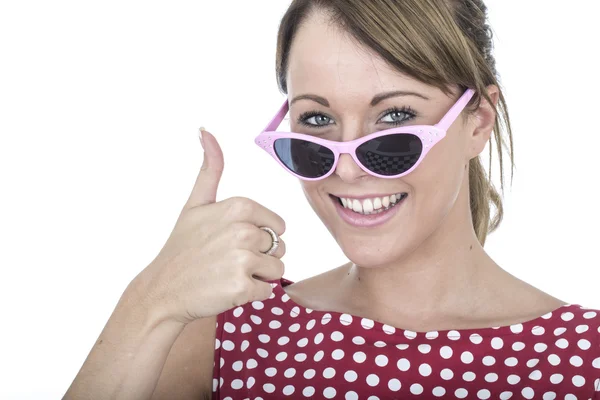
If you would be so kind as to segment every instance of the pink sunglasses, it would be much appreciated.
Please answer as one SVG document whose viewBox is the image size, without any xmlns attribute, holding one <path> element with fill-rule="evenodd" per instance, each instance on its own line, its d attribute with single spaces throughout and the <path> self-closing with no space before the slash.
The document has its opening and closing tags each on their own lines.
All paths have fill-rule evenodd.
<svg viewBox="0 0 600 400">
<path fill-rule="evenodd" d="M 348 153 L 365 172 L 380 178 L 397 178 L 412 172 L 421 162 L 432 147 L 445 137 L 447 131 L 475 93 L 473 89 L 467 89 L 441 120 L 435 126 L 425 125 L 408 126 L 382 130 L 349 142 L 337 142 L 299 133 L 274 131 L 279 127 L 289 109 L 287 98 L 276 115 L 263 131 L 255 139 L 255 143 L 266 151 L 278 161 L 282 167 L 298 178 L 309 181 L 323 179 L 332 174 L 339 160 L 340 154 Z"/>
</svg>

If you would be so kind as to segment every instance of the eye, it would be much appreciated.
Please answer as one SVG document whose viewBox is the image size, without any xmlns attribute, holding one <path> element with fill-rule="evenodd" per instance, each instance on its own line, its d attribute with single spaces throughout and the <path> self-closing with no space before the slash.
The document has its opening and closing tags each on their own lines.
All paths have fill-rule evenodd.
<svg viewBox="0 0 600 400">
<path fill-rule="evenodd" d="M 310 111 L 304 113 L 299 116 L 297 122 L 302 125 L 312 127 L 321 127 L 329 125 L 332 120 L 331 118 L 318 112 L 314 111 Z"/>
<path fill-rule="evenodd" d="M 404 107 L 400 108 L 394 107 L 389 109 L 384 112 L 384 117 L 379 121 L 381 122 L 394 125 L 398 125 L 405 122 L 415 118 L 417 113 L 409 107 Z M 383 119 L 387 117 L 391 117 L 387 120 Z"/>
</svg>

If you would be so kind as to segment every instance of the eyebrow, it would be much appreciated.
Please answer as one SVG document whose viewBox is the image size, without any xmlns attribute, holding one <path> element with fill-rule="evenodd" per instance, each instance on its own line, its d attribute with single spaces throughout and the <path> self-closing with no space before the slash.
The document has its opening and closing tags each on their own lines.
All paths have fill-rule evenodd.
<svg viewBox="0 0 600 400">
<path fill-rule="evenodd" d="M 389 98 L 401 96 L 414 96 L 419 97 L 425 100 L 431 100 L 427 97 L 417 92 L 409 91 L 393 91 L 385 92 L 375 95 L 369 104 L 372 108 L 382 101 Z M 297 101 L 303 99 L 312 100 L 326 107 L 330 107 L 328 100 L 323 97 L 317 95 L 311 94 L 302 94 L 304 95 L 299 95 L 293 98 L 290 104 L 290 106 Z"/>
</svg>

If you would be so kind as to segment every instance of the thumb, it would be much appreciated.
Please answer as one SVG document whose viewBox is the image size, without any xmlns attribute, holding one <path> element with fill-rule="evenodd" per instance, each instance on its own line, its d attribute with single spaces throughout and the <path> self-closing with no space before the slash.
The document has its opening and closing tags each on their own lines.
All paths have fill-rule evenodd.
<svg viewBox="0 0 600 400">
<path fill-rule="evenodd" d="M 209 204 L 215 202 L 218 187 L 224 166 L 224 160 L 222 151 L 215 137 L 203 128 L 200 128 L 199 133 L 201 143 L 204 150 L 204 156 L 202 165 L 191 193 L 186 205 L 189 208 Z"/>
</svg>

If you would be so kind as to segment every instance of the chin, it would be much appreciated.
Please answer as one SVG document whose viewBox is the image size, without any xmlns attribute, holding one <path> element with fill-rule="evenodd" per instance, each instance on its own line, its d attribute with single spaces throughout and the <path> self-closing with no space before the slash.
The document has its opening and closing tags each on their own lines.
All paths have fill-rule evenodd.
<svg viewBox="0 0 600 400">
<path fill-rule="evenodd" d="M 375 236 L 371 238 L 345 237 L 334 237 L 347 258 L 355 264 L 361 267 L 372 268 L 392 264 L 404 258 L 411 253 L 419 245 L 413 240 L 406 240 L 406 238 L 400 238 L 383 240 L 379 237 Z"/>
</svg>

